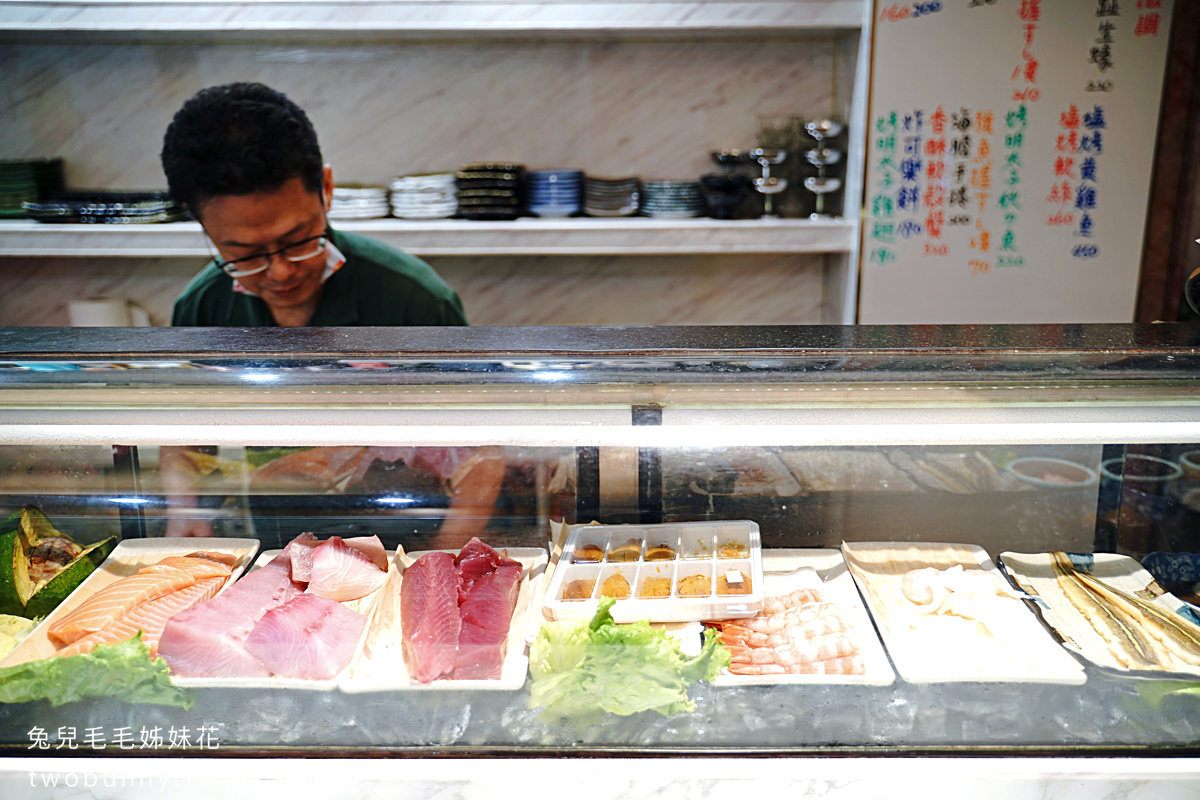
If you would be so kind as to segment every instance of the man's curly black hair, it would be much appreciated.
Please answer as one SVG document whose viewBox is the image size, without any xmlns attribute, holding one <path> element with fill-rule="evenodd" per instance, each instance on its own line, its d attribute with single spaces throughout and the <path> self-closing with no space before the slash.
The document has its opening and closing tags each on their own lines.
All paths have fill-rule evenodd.
<svg viewBox="0 0 1200 800">
<path fill-rule="evenodd" d="M 304 111 L 285 95 L 259 83 L 233 83 L 203 89 L 182 105 L 165 133 L 161 159 L 171 197 L 198 218 L 204 202 L 221 195 L 245 195 L 260 191 L 273 191 L 292 178 L 300 177 L 307 190 L 320 193 L 323 180 L 323 163 L 315 130 Z"/>
</svg>

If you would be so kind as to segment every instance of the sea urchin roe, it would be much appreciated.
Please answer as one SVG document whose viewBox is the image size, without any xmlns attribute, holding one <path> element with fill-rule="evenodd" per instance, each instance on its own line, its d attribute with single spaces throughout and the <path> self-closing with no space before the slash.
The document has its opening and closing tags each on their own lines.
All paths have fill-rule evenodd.
<svg viewBox="0 0 1200 800">
<path fill-rule="evenodd" d="M 624 562 L 637 561 L 640 555 L 642 543 L 640 539 L 630 539 L 624 544 L 609 551 L 607 560 L 611 562 Z"/>
<path fill-rule="evenodd" d="M 603 560 L 603 549 L 594 543 L 588 543 L 576 548 L 573 553 L 572 559 L 574 563 L 580 563 L 599 562 Z"/>
<path fill-rule="evenodd" d="M 711 582 L 707 575 L 700 574 L 685 576 L 679 580 L 678 593 L 681 596 L 708 596 L 711 592 Z"/>
<path fill-rule="evenodd" d="M 660 543 L 647 548 L 645 556 L 645 561 L 660 561 L 673 560 L 675 556 L 675 551 L 672 546 L 666 543 Z"/>
<path fill-rule="evenodd" d="M 751 593 L 751 580 L 739 570 L 730 569 L 721 571 L 717 578 L 717 595 L 739 595 Z"/>
<path fill-rule="evenodd" d="M 631 592 L 631 587 L 624 575 L 618 573 L 614 573 L 607 578 L 602 584 L 600 593 L 602 597 L 621 598 L 626 598 L 630 596 Z"/>
<path fill-rule="evenodd" d="M 717 557 L 723 559 L 746 558 L 749 552 L 747 545 L 743 542 L 732 540 L 728 540 L 721 543 L 718 548 Z"/>
<path fill-rule="evenodd" d="M 578 579 L 567 582 L 564 587 L 562 595 L 562 599 L 566 601 L 585 600 L 590 598 L 596 582 L 595 579 Z"/>
<path fill-rule="evenodd" d="M 671 579 L 668 577 L 648 577 L 643 580 L 640 595 L 642 597 L 669 597 L 671 588 Z"/>
</svg>

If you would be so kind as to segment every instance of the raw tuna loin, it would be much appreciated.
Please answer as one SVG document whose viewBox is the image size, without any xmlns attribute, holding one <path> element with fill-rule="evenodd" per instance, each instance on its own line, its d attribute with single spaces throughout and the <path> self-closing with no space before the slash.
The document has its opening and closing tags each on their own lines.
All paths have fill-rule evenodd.
<svg viewBox="0 0 1200 800">
<path fill-rule="evenodd" d="M 404 571 L 401 587 L 401 624 L 404 659 L 410 673 L 420 683 L 427 683 L 454 672 L 457 646 L 462 625 L 458 604 L 460 578 L 452 555 L 442 552 L 431 552 L 420 557 Z"/>
</svg>

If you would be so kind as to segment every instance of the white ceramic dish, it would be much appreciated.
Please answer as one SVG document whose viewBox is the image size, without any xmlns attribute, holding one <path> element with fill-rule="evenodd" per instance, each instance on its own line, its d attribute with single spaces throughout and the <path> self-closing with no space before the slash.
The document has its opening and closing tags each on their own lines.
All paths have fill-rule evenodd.
<svg viewBox="0 0 1200 800">
<path fill-rule="evenodd" d="M 790 684 L 887 686 L 895 682 L 895 673 L 840 552 L 832 549 L 768 549 L 763 551 L 764 593 L 767 597 L 780 595 L 804 588 L 818 590 L 824 600 L 835 603 L 850 628 L 846 635 L 858 646 L 864 667 L 863 675 L 807 674 L 749 676 L 732 674 L 724 671 L 713 682 L 720 685 Z"/>
<path fill-rule="evenodd" d="M 387 582 L 382 588 L 360 651 L 339 684 L 341 690 L 348 693 L 387 691 L 410 691 L 517 690 L 525 684 L 528 668 L 526 640 L 528 629 L 541 623 L 535 602 L 547 563 L 547 552 L 540 548 L 508 548 L 500 552 L 522 564 L 522 577 L 510 625 L 501 677 L 494 680 L 436 680 L 429 683 L 420 683 L 412 678 L 404 662 L 400 623 L 400 589 L 403 579 L 403 570 L 429 551 L 406 553 L 399 549 L 394 557 Z M 458 554 L 456 550 L 440 551 Z"/>
<path fill-rule="evenodd" d="M 900 677 L 911 683 L 988 682 L 1083 684 L 1087 676 L 1078 661 L 1055 641 L 1021 599 L 1011 598 L 986 606 L 968 603 L 959 608 L 983 609 L 978 618 L 923 612 L 905 597 L 900 586 L 905 573 L 920 568 L 982 570 L 992 573 L 1004 586 L 1008 585 L 986 552 L 977 546 L 963 544 L 877 542 L 842 544 L 842 552 Z"/>
<path fill-rule="evenodd" d="M 1024 457 L 1015 459 L 1007 465 L 1007 470 L 1020 480 L 1030 485 L 1046 489 L 1069 489 L 1095 485 L 1099 480 L 1099 475 L 1096 470 L 1076 462 L 1050 457 Z"/>
<path fill-rule="evenodd" d="M 1043 623 L 1063 641 L 1064 646 L 1096 665 L 1128 674 L 1160 679 L 1174 675 L 1186 675 L 1193 678 L 1200 674 L 1200 668 L 1169 670 L 1134 670 L 1124 666 L 1112 655 L 1103 637 L 1067 598 L 1055 577 L 1049 552 L 1032 554 L 1005 552 L 1000 555 L 1001 566 L 1023 590 L 1037 598 L 1038 613 Z M 1136 560 L 1119 554 L 1096 553 L 1082 558 L 1090 563 L 1090 573 L 1107 585 L 1151 601 L 1168 612 L 1177 614 L 1188 606 L 1183 601 L 1161 588 L 1154 579 Z M 1180 616 L 1181 621 L 1192 624 L 1186 617 Z"/>
<path fill-rule="evenodd" d="M 192 538 L 149 538 L 145 539 L 129 539 L 119 542 L 103 563 L 48 615 L 3 661 L 0 666 L 10 666 L 53 656 L 60 648 L 50 641 L 47 632 L 53 623 L 72 611 L 97 592 L 120 579 L 135 574 L 138 570 L 172 556 L 182 556 L 198 551 L 206 550 L 234 555 L 238 560 L 221 590 L 225 591 L 246 568 L 258 550 L 259 542 L 255 539 L 223 538 L 196 539 Z"/>
</svg>

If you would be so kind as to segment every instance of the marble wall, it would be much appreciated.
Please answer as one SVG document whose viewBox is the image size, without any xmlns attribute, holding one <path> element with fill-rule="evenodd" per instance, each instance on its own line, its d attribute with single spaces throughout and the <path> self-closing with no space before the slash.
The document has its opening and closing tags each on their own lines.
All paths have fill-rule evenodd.
<svg viewBox="0 0 1200 800">
<path fill-rule="evenodd" d="M 520 257 L 428 258 L 429 263 L 461 294 L 470 324 L 483 326 L 729 324 L 816 324 L 822 321 L 823 271 L 821 256 L 752 256 L 640 257 Z M 173 299 L 203 263 L 187 259 L 138 259 L 4 258 L 0 260 L 0 326 L 68 325 L 70 300 L 100 297 L 127 297 L 149 312 L 151 325 L 168 325 Z"/>
<path fill-rule="evenodd" d="M 165 187 L 158 160 L 162 133 L 178 105 L 203 86 L 239 80 L 260 80 L 287 93 L 307 110 L 317 128 L 325 155 L 340 182 L 383 183 L 396 174 L 452 169 L 477 160 L 511 160 L 536 168 L 573 167 L 598 175 L 688 179 L 716 169 L 707 156 L 713 149 L 753 146 L 758 115 L 831 114 L 837 93 L 833 37 L 816 35 L 804 39 L 668 41 L 629 40 L 579 41 L 496 40 L 389 43 L 87 44 L 12 44 L 0 50 L 0 159 L 62 156 L 69 188 L 160 189 Z M 822 263 L 821 257 L 670 257 L 443 258 L 430 261 L 460 291 L 474 325 L 820 323 Z M 0 258 L 0 325 L 65 324 L 68 299 L 124 295 L 148 309 L 155 324 L 167 321 L 171 300 L 202 263 L 184 259 L 82 259 Z"/>
</svg>

